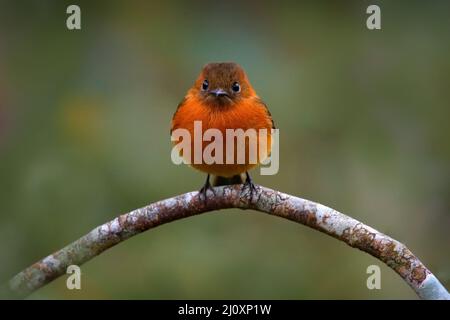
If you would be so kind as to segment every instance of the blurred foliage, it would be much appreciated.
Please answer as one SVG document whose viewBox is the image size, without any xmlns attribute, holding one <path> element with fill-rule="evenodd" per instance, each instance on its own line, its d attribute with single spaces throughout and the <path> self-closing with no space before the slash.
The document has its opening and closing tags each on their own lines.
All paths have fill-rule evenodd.
<svg viewBox="0 0 450 320">
<path fill-rule="evenodd" d="M 446 285 L 450 287 L 449 225 L 450 165 L 450 107 L 449 2 L 376 1 L 382 8 L 382 31 L 368 31 L 365 26 L 367 1 L 328 2 L 194 1 L 75 1 L 82 9 L 82 31 L 68 31 L 65 26 L 66 7 L 74 1 L 0 1 L 0 282 L 5 281 L 17 272 L 119 214 L 157 200 L 200 188 L 205 175 L 170 161 L 169 123 L 176 107 L 204 64 L 211 61 L 235 61 L 243 65 L 259 95 L 267 102 L 280 132 L 281 152 L 280 172 L 274 176 L 254 176 L 257 183 L 329 205 L 386 233 L 407 244 Z M 122 243 L 82 267 L 82 291 L 68 291 L 64 276 L 31 296 L 35 298 L 352 298 L 415 298 L 415 294 L 395 273 L 382 265 L 382 290 L 366 290 L 367 265 L 380 263 L 370 256 L 306 227 L 258 213 L 232 210 L 207 214 L 168 224 Z"/>
</svg>

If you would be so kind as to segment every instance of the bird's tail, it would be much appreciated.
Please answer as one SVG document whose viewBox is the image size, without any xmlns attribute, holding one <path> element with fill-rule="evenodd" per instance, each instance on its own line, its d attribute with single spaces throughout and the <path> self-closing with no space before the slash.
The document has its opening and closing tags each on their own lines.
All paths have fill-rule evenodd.
<svg viewBox="0 0 450 320">
<path fill-rule="evenodd" d="M 214 186 L 220 186 L 238 184 L 242 184 L 244 180 L 243 179 L 241 175 L 234 175 L 236 176 L 229 177 L 215 176 L 213 181 L 212 184 Z"/>
</svg>

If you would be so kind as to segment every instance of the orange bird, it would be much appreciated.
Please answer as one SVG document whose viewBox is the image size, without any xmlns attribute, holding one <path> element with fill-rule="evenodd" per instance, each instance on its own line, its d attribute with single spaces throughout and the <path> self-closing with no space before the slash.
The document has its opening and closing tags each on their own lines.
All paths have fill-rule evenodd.
<svg viewBox="0 0 450 320">
<path fill-rule="evenodd" d="M 239 148 L 245 148 L 245 161 L 238 163 L 236 159 L 236 151 L 233 163 L 229 163 L 225 160 L 228 150 L 226 146 L 229 141 L 223 138 L 223 161 L 219 163 L 194 163 L 192 155 L 188 160 L 192 167 L 207 174 L 206 182 L 199 192 L 206 197 L 206 191 L 214 186 L 243 182 L 241 174 L 246 173 L 245 187 L 249 187 L 252 194 L 256 190 L 248 171 L 270 155 L 271 145 L 271 129 L 275 127 L 270 113 L 266 105 L 258 96 L 249 81 L 245 72 L 242 67 L 235 63 L 227 62 L 224 63 L 210 63 L 204 66 L 194 85 L 190 88 L 174 114 L 171 126 L 171 135 L 175 129 L 187 129 L 192 137 L 194 136 L 194 121 L 201 121 L 203 133 L 208 129 L 218 129 L 226 138 L 226 129 L 232 129 L 255 130 L 266 129 L 267 134 L 266 143 L 262 144 L 262 139 L 258 136 L 256 141 L 258 149 L 257 161 L 249 161 L 249 144 L 248 140 L 240 144 L 234 140 L 234 152 Z M 201 141 L 202 151 L 207 147 L 208 141 Z M 215 175 L 215 180 L 211 186 L 210 175 Z M 193 150 L 194 146 L 193 138 L 191 144 Z M 183 151 L 179 152 L 183 157 Z"/>
</svg>

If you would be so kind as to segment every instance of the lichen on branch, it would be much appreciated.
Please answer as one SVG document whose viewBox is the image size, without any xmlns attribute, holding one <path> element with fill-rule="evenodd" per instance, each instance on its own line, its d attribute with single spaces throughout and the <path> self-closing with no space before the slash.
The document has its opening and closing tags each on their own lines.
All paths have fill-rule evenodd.
<svg viewBox="0 0 450 320">
<path fill-rule="evenodd" d="M 241 184 L 214 188 L 214 193 L 210 190 L 206 200 L 195 191 L 157 202 L 122 215 L 94 229 L 84 236 L 58 251 L 35 263 L 12 278 L 8 284 L 8 290 L 18 297 L 25 297 L 65 273 L 69 265 L 81 265 L 111 247 L 135 235 L 147 230 L 172 221 L 215 210 L 230 208 L 251 209 L 292 220 L 327 234 L 352 246 L 368 253 L 386 264 L 401 276 L 404 281 L 423 299 L 450 299 L 450 295 L 441 283 L 405 245 L 352 218 L 326 206 L 257 185 L 256 192 L 250 193 L 248 188 L 243 188 Z"/>
</svg>

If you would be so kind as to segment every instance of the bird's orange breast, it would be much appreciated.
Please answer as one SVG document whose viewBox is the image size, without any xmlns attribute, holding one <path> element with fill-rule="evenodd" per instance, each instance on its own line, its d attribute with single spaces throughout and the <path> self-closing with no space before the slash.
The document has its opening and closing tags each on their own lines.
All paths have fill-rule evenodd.
<svg viewBox="0 0 450 320">
<path fill-rule="evenodd" d="M 217 163 L 207 164 L 203 162 L 199 164 L 194 163 L 194 152 L 191 152 L 190 159 L 187 159 L 192 166 L 201 171 L 220 176 L 228 177 L 245 172 L 255 166 L 263 160 L 269 155 L 271 148 L 271 138 L 272 120 L 265 106 L 257 98 L 245 99 L 237 103 L 225 106 L 208 106 L 191 95 L 188 95 L 179 107 L 172 120 L 172 131 L 181 128 L 189 130 L 191 138 L 191 149 L 194 150 L 194 122 L 200 120 L 203 134 L 207 129 L 217 129 L 222 133 L 223 141 L 222 148 L 223 160 L 221 164 Z M 232 143 L 234 144 L 234 159 L 233 163 L 227 163 L 227 154 L 233 146 L 227 149 L 227 144 L 231 141 L 226 139 L 227 135 L 226 129 L 242 129 L 245 131 L 249 129 L 254 129 L 258 134 L 260 129 L 266 129 L 267 136 L 263 142 L 263 136 L 258 135 L 256 139 L 257 143 L 257 156 L 256 163 L 252 163 L 249 157 L 251 145 L 247 138 L 244 143 L 239 143 L 239 139 L 235 139 Z M 237 163 L 238 148 L 244 148 L 242 152 L 245 152 L 245 159 L 244 163 Z M 212 142 L 207 141 L 202 141 L 202 151 Z"/>
</svg>

